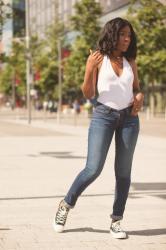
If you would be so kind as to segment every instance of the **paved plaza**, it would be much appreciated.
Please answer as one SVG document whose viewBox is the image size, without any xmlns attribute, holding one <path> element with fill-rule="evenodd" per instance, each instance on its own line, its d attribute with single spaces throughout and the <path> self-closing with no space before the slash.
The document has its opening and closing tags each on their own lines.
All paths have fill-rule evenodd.
<svg viewBox="0 0 166 250">
<path fill-rule="evenodd" d="M 132 182 L 122 225 L 129 235 L 128 239 L 122 240 L 113 239 L 109 233 L 110 221 L 109 215 L 111 214 L 114 195 L 114 187 L 115 183 L 113 167 L 114 161 L 114 142 L 112 142 L 105 165 L 104 170 L 96 181 L 88 187 L 79 199 L 75 208 L 70 212 L 67 223 L 65 232 L 61 234 L 57 234 L 53 231 L 52 224 L 58 205 L 70 186 L 74 178 L 85 165 L 87 148 L 87 139 L 88 129 L 87 125 L 82 126 L 64 125 L 61 124 L 57 125 L 55 121 L 34 120 L 31 125 L 27 125 L 27 121 L 19 119 L 2 118 L 0 124 L 0 227 L 0 250 L 118 250 L 166 250 L 166 139 L 164 132 L 157 134 L 155 129 L 150 126 L 145 129 L 152 132 L 147 134 L 143 127 L 140 133 L 133 163 Z M 166 125 L 163 120 L 162 132 Z"/>
</svg>

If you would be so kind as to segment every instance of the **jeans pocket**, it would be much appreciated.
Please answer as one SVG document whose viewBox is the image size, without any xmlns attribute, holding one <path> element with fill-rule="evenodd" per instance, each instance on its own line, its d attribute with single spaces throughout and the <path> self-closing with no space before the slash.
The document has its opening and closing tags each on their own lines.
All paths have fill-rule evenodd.
<svg viewBox="0 0 166 250">
<path fill-rule="evenodd" d="M 126 119 L 128 126 L 130 126 L 136 129 L 137 130 L 141 129 L 140 128 L 140 123 L 138 113 L 136 116 L 129 114 L 131 115 L 127 116 L 127 121 Z"/>
</svg>

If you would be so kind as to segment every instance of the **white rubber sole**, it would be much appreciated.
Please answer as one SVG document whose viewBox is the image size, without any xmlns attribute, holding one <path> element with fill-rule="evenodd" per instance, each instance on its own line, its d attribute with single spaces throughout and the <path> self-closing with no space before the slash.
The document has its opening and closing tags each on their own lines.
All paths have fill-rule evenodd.
<svg viewBox="0 0 166 250">
<path fill-rule="evenodd" d="M 114 232 L 110 230 L 110 232 L 113 238 L 118 239 L 126 239 L 127 238 L 127 234 L 125 232 L 115 233 Z"/>
<path fill-rule="evenodd" d="M 64 226 L 62 225 L 55 224 L 55 219 L 53 222 L 53 228 L 56 233 L 62 233 L 64 230 Z"/>
</svg>

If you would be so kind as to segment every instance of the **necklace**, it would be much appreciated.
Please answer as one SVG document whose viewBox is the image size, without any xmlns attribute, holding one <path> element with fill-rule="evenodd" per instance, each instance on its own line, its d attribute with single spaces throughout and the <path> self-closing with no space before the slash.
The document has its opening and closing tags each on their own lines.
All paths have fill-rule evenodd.
<svg viewBox="0 0 166 250">
<path fill-rule="evenodd" d="M 123 56 L 117 56 L 111 55 L 110 60 L 116 65 L 120 68 L 122 69 L 123 67 Z"/>
</svg>

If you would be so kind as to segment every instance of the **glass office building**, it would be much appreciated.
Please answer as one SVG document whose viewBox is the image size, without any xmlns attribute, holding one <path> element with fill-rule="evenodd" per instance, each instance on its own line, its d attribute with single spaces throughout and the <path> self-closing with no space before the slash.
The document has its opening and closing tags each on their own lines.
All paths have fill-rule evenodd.
<svg viewBox="0 0 166 250">
<path fill-rule="evenodd" d="M 51 23 L 52 25 L 54 18 L 55 20 L 56 4 L 57 0 L 37 0 L 39 1 L 33 0 L 29 0 L 30 21 L 30 30 L 31 34 L 36 34 L 40 37 L 43 38 L 47 29 L 48 28 Z"/>
<path fill-rule="evenodd" d="M 30 20 L 31 33 L 34 34 L 38 34 L 40 38 L 41 37 L 44 37 L 45 32 L 48 26 L 55 20 L 55 16 L 57 16 L 58 15 L 61 20 L 68 26 L 70 23 L 70 19 L 71 15 L 74 15 L 74 5 L 75 3 L 81 1 L 79 0 L 37 0 L 39 1 L 33 0 L 29 0 Z M 125 14 L 128 8 L 129 0 L 96 0 L 96 2 L 100 2 L 101 6 L 103 10 L 103 13 L 101 17 L 101 25 L 110 19 L 116 16 L 121 16 Z"/>
<path fill-rule="evenodd" d="M 8 19 L 5 23 L 3 27 L 2 40 L 0 44 L 0 53 L 3 53 L 10 54 L 11 48 L 11 46 L 13 38 L 20 37 L 24 37 L 25 35 L 25 0 L 7 0 L 4 2 L 9 4 L 12 5 L 12 9 L 13 13 L 11 18 Z"/>
<path fill-rule="evenodd" d="M 25 0 L 13 0 L 12 6 L 13 8 L 13 37 L 18 37 L 25 36 Z"/>
</svg>

